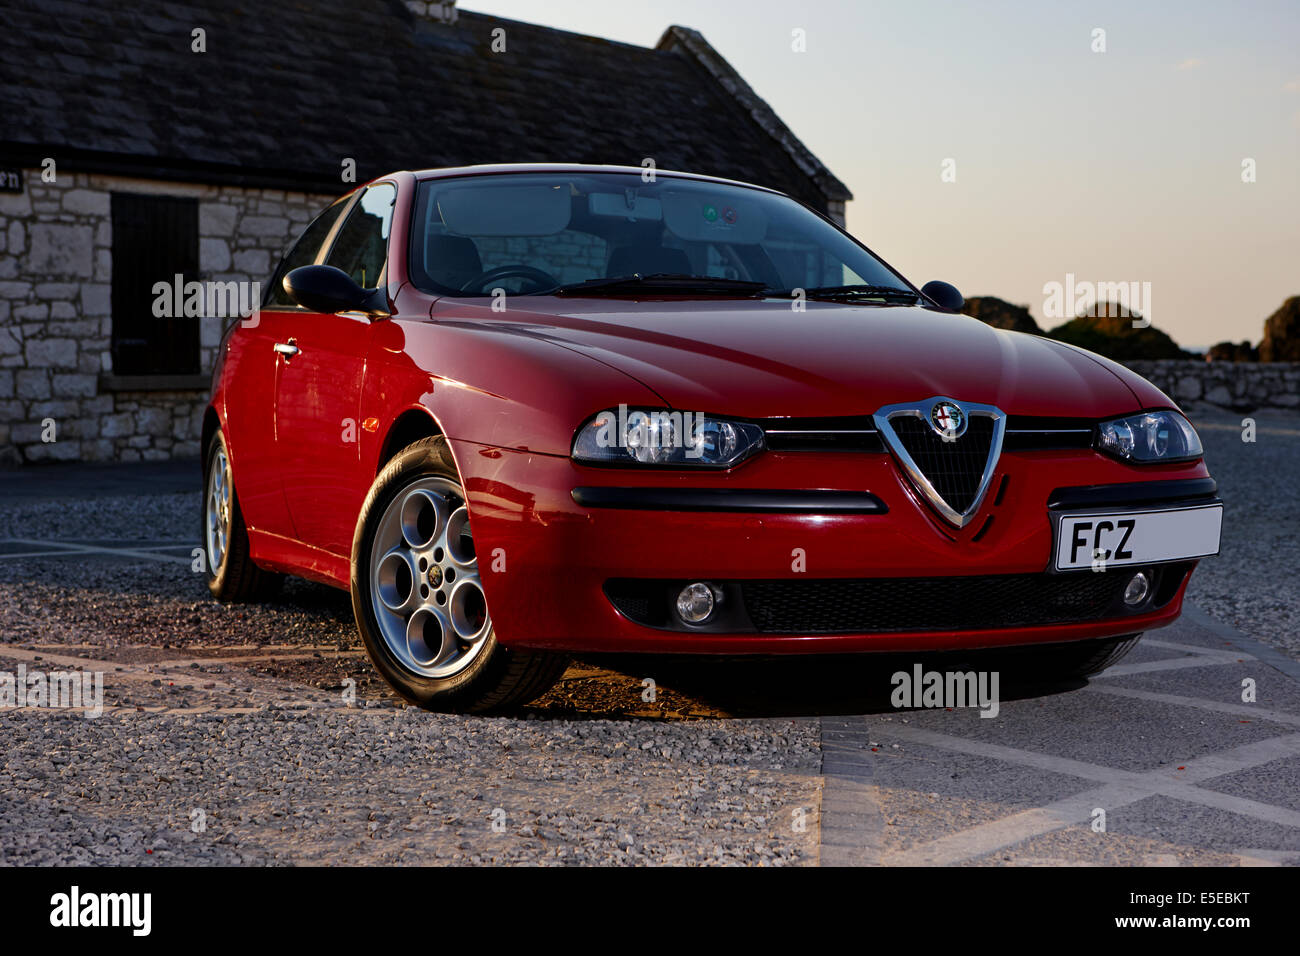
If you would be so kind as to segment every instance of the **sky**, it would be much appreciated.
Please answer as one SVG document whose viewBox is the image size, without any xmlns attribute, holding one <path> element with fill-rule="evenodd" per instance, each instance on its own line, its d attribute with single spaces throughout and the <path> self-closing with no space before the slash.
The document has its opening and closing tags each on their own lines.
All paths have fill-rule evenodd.
<svg viewBox="0 0 1300 956">
<path fill-rule="evenodd" d="M 854 194 L 847 213 L 849 231 L 916 283 L 943 278 L 970 296 L 991 295 L 1028 307 L 1041 326 L 1062 321 L 1044 316 L 1052 282 L 1127 282 L 1149 290 L 1144 314 L 1186 348 L 1261 337 L 1264 320 L 1289 296 L 1300 295 L 1300 0 L 1222 2 L 995 2 L 776 0 L 461 0 L 466 9 L 652 47 L 672 23 L 696 28 L 725 57 L 807 146 Z M 795 51 L 795 30 L 803 31 L 805 50 Z"/>
</svg>

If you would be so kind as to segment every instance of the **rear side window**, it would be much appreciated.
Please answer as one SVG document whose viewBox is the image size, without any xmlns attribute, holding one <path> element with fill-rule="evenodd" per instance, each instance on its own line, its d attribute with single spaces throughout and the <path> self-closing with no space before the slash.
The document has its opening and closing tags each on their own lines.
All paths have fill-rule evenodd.
<svg viewBox="0 0 1300 956">
<path fill-rule="evenodd" d="M 336 202 L 310 224 L 289 253 L 282 261 L 273 278 L 265 302 L 266 306 L 294 307 L 296 304 L 283 289 L 282 278 L 291 271 L 302 266 L 314 264 L 322 246 L 342 212 L 350 203 L 346 198 Z"/>
<path fill-rule="evenodd" d="M 386 263 L 387 243 L 396 193 L 396 188 L 389 184 L 383 183 L 368 188 L 339 231 L 325 263 L 349 274 L 358 285 L 367 289 L 377 288 Z"/>
</svg>

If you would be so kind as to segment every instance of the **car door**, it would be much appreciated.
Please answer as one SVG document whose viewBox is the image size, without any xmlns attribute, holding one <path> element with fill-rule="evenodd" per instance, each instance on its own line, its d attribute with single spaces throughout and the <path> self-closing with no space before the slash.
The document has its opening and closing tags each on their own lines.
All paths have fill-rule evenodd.
<svg viewBox="0 0 1300 956">
<path fill-rule="evenodd" d="M 371 319 L 359 313 L 324 314 L 305 311 L 295 316 L 292 333 L 276 340 L 280 364 L 276 401 L 276 442 L 284 496 L 297 538 L 304 543 L 343 556 L 350 555 L 356 518 L 373 476 L 361 474 L 359 409 L 366 357 L 372 332 Z M 334 234 L 323 263 L 340 268 L 364 288 L 378 288 L 385 280 L 388 238 L 396 189 L 391 183 L 379 183 L 366 188 Z"/>
<path fill-rule="evenodd" d="M 354 197 L 338 200 L 306 228 L 277 268 L 254 321 L 244 320 L 230 337 L 225 374 L 232 386 L 225 391 L 224 427 L 229 444 L 236 488 L 246 525 L 250 530 L 292 537 L 294 532 L 286 506 L 275 438 L 275 408 L 278 380 L 282 362 L 273 344 L 293 337 L 298 318 L 306 311 L 290 299 L 278 281 L 291 269 L 317 262 L 327 247 L 327 242 Z"/>
</svg>

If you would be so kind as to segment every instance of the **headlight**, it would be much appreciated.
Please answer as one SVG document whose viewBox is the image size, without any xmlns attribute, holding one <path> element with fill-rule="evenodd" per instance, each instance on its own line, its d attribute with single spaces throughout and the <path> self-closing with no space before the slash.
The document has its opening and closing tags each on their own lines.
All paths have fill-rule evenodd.
<svg viewBox="0 0 1300 956">
<path fill-rule="evenodd" d="M 1181 414 L 1171 411 L 1157 411 L 1143 413 L 1100 423 L 1096 448 L 1124 460 L 1139 462 L 1164 462 L 1188 460 L 1202 457 L 1203 449 L 1200 439 L 1192 426 Z"/>
<path fill-rule="evenodd" d="M 575 460 L 589 462 L 678 466 L 731 467 L 763 448 L 765 435 L 760 427 L 751 423 L 709 417 L 698 413 L 661 410 L 631 410 L 621 406 L 618 411 L 602 411 L 579 429 L 573 444 L 572 456 Z"/>
</svg>

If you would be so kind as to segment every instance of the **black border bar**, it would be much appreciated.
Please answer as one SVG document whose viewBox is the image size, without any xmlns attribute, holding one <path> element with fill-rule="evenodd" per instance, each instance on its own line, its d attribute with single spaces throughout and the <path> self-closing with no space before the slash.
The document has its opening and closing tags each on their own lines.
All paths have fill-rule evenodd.
<svg viewBox="0 0 1300 956">
<path fill-rule="evenodd" d="M 582 507 L 632 510 L 820 514 L 886 514 L 889 508 L 879 498 L 867 492 L 814 490 L 709 489 L 658 487 L 577 487 L 570 492 L 573 500 Z"/>
<path fill-rule="evenodd" d="M 1217 491 L 1217 482 L 1212 478 L 1165 480 L 1057 488 L 1048 496 L 1049 509 L 1067 509 L 1101 507 L 1141 506 L 1166 502 L 1183 502 L 1195 499 L 1212 499 Z"/>
</svg>

